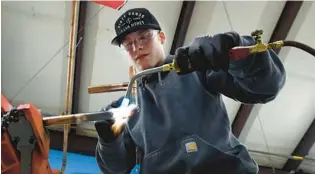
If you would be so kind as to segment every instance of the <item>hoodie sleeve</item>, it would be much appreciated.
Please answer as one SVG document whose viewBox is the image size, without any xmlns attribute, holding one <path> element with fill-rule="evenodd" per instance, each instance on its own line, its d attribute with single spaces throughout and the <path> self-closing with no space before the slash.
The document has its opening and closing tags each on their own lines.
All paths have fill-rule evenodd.
<svg viewBox="0 0 315 174">
<path fill-rule="evenodd" d="M 135 164 L 135 147 L 126 127 L 125 130 L 121 135 L 119 135 L 115 141 L 111 143 L 107 143 L 103 142 L 101 138 L 98 138 L 98 140 L 96 148 L 96 160 L 98 165 L 102 172 L 102 173 L 109 174 L 129 174 Z"/>
<path fill-rule="evenodd" d="M 269 50 L 264 52 L 250 55 L 246 58 L 241 60 L 231 60 L 230 63 L 228 72 L 222 72 L 207 71 L 206 76 L 206 86 L 210 92 L 218 92 L 228 97 L 241 102 L 246 103 L 252 104 L 257 103 L 265 103 L 273 100 L 284 85 L 286 79 L 286 75 L 284 67 L 280 59 L 277 55 L 273 50 Z M 254 39 L 249 36 L 239 36 L 238 41 L 239 39 L 240 46 L 247 46 L 252 45 L 256 43 Z"/>
</svg>

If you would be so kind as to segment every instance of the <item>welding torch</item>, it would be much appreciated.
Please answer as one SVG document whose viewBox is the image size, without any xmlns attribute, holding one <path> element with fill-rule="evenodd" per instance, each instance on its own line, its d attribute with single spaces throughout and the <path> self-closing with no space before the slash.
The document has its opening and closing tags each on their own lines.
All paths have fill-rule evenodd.
<svg viewBox="0 0 315 174">
<path fill-rule="evenodd" d="M 230 59 L 233 60 L 237 60 L 246 58 L 249 55 L 266 51 L 270 49 L 278 49 L 282 47 L 289 46 L 298 48 L 307 52 L 315 57 L 315 50 L 309 46 L 299 42 L 295 41 L 283 40 L 277 41 L 270 43 L 263 43 L 261 37 L 262 33 L 263 35 L 263 30 L 257 30 L 251 33 L 252 37 L 253 36 L 257 43 L 255 45 L 249 46 L 245 46 L 235 47 L 230 50 Z"/>
<path fill-rule="evenodd" d="M 264 52 L 270 49 L 278 49 L 285 46 L 289 46 L 298 48 L 307 52 L 315 57 L 315 50 L 307 45 L 296 41 L 281 40 L 270 43 L 263 43 L 261 37 L 263 33 L 263 30 L 256 30 L 250 34 L 252 35 L 257 43 L 255 45 L 247 46 L 238 46 L 230 49 L 229 55 L 231 60 L 239 60 L 247 58 L 248 56 L 252 54 Z M 88 93 L 90 94 L 107 92 L 118 91 L 127 91 L 125 95 L 126 100 L 124 104 L 128 103 L 128 98 L 130 98 L 131 93 L 132 89 L 132 85 L 137 79 L 150 74 L 175 70 L 177 72 L 181 72 L 175 61 L 171 63 L 163 65 L 162 66 L 142 71 L 137 74 L 133 76 L 129 83 L 125 82 L 120 84 L 102 85 L 96 86 L 90 86 L 88 89 Z"/>
<path fill-rule="evenodd" d="M 239 60 L 247 58 L 248 56 L 252 54 L 264 52 L 270 49 L 278 49 L 282 47 L 289 46 L 298 48 L 307 52 L 315 57 L 315 49 L 308 46 L 302 43 L 295 41 L 291 41 L 283 40 L 277 41 L 270 43 L 263 43 L 261 37 L 263 30 L 257 30 L 251 33 L 255 40 L 256 40 L 256 44 L 251 46 L 240 46 L 230 49 L 229 55 L 231 60 Z M 142 71 L 136 74 L 130 79 L 129 83 L 115 84 L 111 86 L 106 85 L 104 86 L 99 86 L 89 87 L 89 93 L 99 93 L 109 89 L 114 86 L 121 88 L 119 91 L 126 90 L 125 95 L 120 107 L 126 108 L 130 105 L 131 101 L 133 85 L 136 80 L 144 76 L 151 74 L 162 72 L 166 72 L 173 71 L 180 72 L 180 69 L 177 64 L 175 60 L 171 63 L 167 64 L 157 67 L 145 70 Z M 94 113 L 78 114 L 63 116 L 50 117 L 44 118 L 45 125 L 62 124 L 67 124 L 88 121 L 104 120 L 107 118 L 112 118 L 115 114 L 112 112 L 108 111 L 106 112 Z M 132 114 L 134 110 L 130 110 L 129 115 L 133 115 Z"/>
<path fill-rule="evenodd" d="M 271 43 L 263 43 L 261 37 L 262 33 L 263 35 L 263 30 L 256 30 L 250 34 L 254 37 L 255 41 L 256 39 L 256 44 L 251 46 L 241 46 L 230 48 L 229 57 L 232 60 L 237 60 L 246 59 L 247 57 L 248 56 L 252 54 L 264 52 L 270 49 L 278 49 L 285 46 L 289 46 L 298 48 L 303 50 L 309 53 L 315 57 L 315 50 L 312 48 L 302 43 L 295 41 L 281 41 L 283 40 L 273 42 Z M 154 68 L 142 71 L 132 77 L 128 85 L 128 87 L 125 96 L 124 105 L 127 105 L 129 103 L 129 99 L 131 95 L 132 85 L 135 81 L 137 79 L 143 76 L 150 74 L 161 72 L 173 71 L 180 72 L 180 70 L 176 63 L 175 59 L 172 63 L 166 64 L 159 67 Z"/>
<path fill-rule="evenodd" d="M 111 109 L 107 111 L 94 112 L 90 113 L 80 113 L 76 114 L 60 115 L 55 116 L 47 115 L 43 114 L 44 118 L 43 119 L 43 125 L 46 126 L 58 125 L 67 124 L 78 124 L 84 122 L 92 121 L 107 120 L 114 120 L 114 122 L 112 126 L 113 134 L 118 135 L 121 131 L 124 125 L 124 121 L 122 120 L 126 120 L 129 118 L 133 117 L 136 113 L 137 109 L 137 105 L 129 105 L 121 109 Z"/>
</svg>

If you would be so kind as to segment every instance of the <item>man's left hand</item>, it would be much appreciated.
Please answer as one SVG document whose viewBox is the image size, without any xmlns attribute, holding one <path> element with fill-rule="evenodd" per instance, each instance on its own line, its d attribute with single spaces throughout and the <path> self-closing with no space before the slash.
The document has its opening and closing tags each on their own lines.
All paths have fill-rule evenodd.
<svg viewBox="0 0 315 174">
<path fill-rule="evenodd" d="M 234 47 L 238 45 L 239 35 L 234 32 L 229 32 L 227 33 L 214 35 L 213 37 L 209 36 L 196 37 L 193 42 L 188 45 L 177 49 L 175 55 L 175 60 L 180 70 L 179 74 L 186 74 L 195 71 L 202 71 L 209 70 L 218 71 L 222 70 L 223 71 L 227 71 L 229 67 L 229 50 Z"/>
</svg>

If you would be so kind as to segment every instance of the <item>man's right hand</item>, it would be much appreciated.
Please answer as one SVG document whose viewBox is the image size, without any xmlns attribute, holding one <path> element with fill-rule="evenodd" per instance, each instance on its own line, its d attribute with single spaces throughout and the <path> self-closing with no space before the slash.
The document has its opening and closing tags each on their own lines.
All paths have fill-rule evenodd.
<svg viewBox="0 0 315 174">
<path fill-rule="evenodd" d="M 111 128 L 114 122 L 114 120 L 111 119 L 109 120 L 96 121 L 95 124 L 95 128 L 100 138 L 106 143 L 110 143 L 116 140 L 117 137 L 114 134 Z M 118 108 L 120 105 L 123 99 L 123 97 L 122 97 L 115 101 L 114 101 L 110 104 L 102 108 L 101 111 L 107 111 L 112 108 Z"/>
<path fill-rule="evenodd" d="M 240 35 L 235 32 L 225 32 L 227 33 L 222 33 L 211 36 L 206 35 L 204 36 L 196 37 L 191 43 L 186 46 L 181 47 L 177 49 L 175 55 L 175 59 L 180 70 L 179 74 L 183 75 L 195 71 L 204 71 L 208 70 L 219 71 L 228 71 L 229 67 L 230 58 L 229 57 L 229 53 L 230 49 L 236 46 L 239 46 Z"/>
</svg>

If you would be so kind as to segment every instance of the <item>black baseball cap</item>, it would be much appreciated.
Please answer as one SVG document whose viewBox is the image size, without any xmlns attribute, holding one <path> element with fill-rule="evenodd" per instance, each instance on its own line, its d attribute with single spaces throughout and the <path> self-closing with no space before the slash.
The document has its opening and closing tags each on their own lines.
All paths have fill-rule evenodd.
<svg viewBox="0 0 315 174">
<path fill-rule="evenodd" d="M 141 29 L 152 29 L 161 30 L 161 28 L 158 22 L 151 12 L 145 8 L 135 8 L 128 10 L 121 15 L 117 20 L 115 23 L 115 25 L 116 37 L 112 40 L 111 44 L 120 46 L 122 41 L 123 37 L 130 33 L 137 31 Z"/>
</svg>

